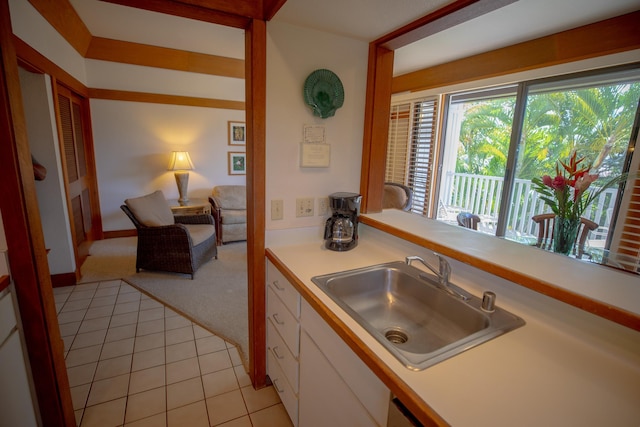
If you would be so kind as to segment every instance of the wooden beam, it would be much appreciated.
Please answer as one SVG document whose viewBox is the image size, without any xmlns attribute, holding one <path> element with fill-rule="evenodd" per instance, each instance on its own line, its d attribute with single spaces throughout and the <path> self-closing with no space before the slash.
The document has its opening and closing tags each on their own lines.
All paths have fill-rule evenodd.
<svg viewBox="0 0 640 427">
<path fill-rule="evenodd" d="M 89 97 L 93 99 L 100 99 L 150 103 L 176 105 L 235 110 L 245 110 L 245 103 L 241 101 L 236 101 L 206 98 L 202 98 L 161 94 L 115 90 L 103 89 L 89 89 Z"/>
<path fill-rule="evenodd" d="M 264 0 L 263 11 L 263 20 L 267 21 L 271 20 L 280 9 L 286 2 L 286 0 Z"/>
<path fill-rule="evenodd" d="M 254 19 L 262 19 L 262 2 L 253 0 L 170 0 L 176 3 L 200 7 L 204 9 L 213 10 Z"/>
<path fill-rule="evenodd" d="M 93 37 L 85 58 L 100 60 L 175 70 L 237 78 L 244 78 L 244 60 L 200 53 L 116 40 L 97 37 Z"/>
<path fill-rule="evenodd" d="M 369 59 L 365 113 L 365 124 L 363 138 L 363 151 L 361 167 L 361 193 L 364 197 L 362 202 L 361 209 L 364 213 L 380 212 L 382 208 L 382 202 L 385 167 L 372 167 L 372 165 L 386 164 L 386 151 L 388 136 L 388 128 L 391 100 L 391 85 L 393 70 L 394 51 L 390 50 L 372 43 L 369 48 Z"/>
<path fill-rule="evenodd" d="M 265 268 L 265 186 L 266 166 L 265 162 L 266 140 L 266 21 L 254 20 L 245 33 L 246 82 L 247 164 L 248 164 L 246 181 L 247 189 L 247 252 L 248 274 L 249 324 L 249 375 L 255 388 L 263 388 L 266 384 L 266 309 Z"/>
<path fill-rule="evenodd" d="M 151 11 L 198 20 L 206 22 L 244 29 L 250 24 L 250 18 L 245 16 L 203 7 L 169 0 L 100 0 L 110 3 Z M 217 4 L 221 1 L 214 0 Z"/>
<path fill-rule="evenodd" d="M 426 15 L 400 28 L 373 41 L 372 44 L 394 50 L 424 38 L 426 34 L 430 32 L 428 27 L 439 20 L 451 20 L 452 16 L 464 10 L 471 11 L 471 6 L 476 5 L 473 10 L 477 13 L 485 13 L 488 6 L 482 7 L 483 4 L 492 2 L 491 0 L 457 0 Z M 463 13 L 467 20 L 472 19 L 478 16 L 471 13 Z M 452 25 L 452 23 L 445 23 L 441 26 Z M 494 1 L 493 3 L 499 3 Z"/>
<path fill-rule="evenodd" d="M 73 7 L 68 0 L 58 0 L 54 1 L 48 0 L 28 0 L 32 5 L 56 30 L 80 55 L 84 56 L 89 46 L 92 36 L 90 32 Z"/>
<path fill-rule="evenodd" d="M 640 20 L 640 10 L 628 14 L 525 42 L 409 73 L 395 77 L 393 81 L 393 93 L 422 90 L 503 75 L 606 55 L 640 48 L 640 32 L 637 27 Z"/>
</svg>

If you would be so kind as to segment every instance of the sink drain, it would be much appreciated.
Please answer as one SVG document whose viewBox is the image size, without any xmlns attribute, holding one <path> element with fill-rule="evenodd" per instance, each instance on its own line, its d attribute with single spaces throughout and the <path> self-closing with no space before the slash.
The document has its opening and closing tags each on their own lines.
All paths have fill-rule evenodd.
<svg viewBox="0 0 640 427">
<path fill-rule="evenodd" d="M 385 332 L 385 336 L 387 340 L 394 344 L 403 344 L 407 342 L 408 340 L 408 335 L 404 332 L 400 330 L 396 329 L 392 329 Z"/>
</svg>

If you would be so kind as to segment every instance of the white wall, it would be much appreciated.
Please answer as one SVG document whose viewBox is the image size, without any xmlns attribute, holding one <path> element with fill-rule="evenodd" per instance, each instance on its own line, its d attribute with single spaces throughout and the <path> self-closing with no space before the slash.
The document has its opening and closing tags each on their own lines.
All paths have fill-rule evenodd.
<svg viewBox="0 0 640 427">
<path fill-rule="evenodd" d="M 245 175 L 228 175 L 227 152 L 245 151 L 245 146 L 229 146 L 227 140 L 227 120 L 244 121 L 244 111 L 100 100 L 91 100 L 92 119 L 103 227 L 105 231 L 130 229 L 134 226 L 119 208 L 126 198 L 140 196 L 161 189 L 167 198 L 178 199 L 178 192 L 173 172 L 167 171 L 171 150 L 187 150 L 196 168 L 190 173 L 188 192 L 189 198 L 208 198 L 214 185 L 233 184 L 245 184 Z"/>
<path fill-rule="evenodd" d="M 359 192 L 368 52 L 368 43 L 278 22 L 269 22 L 267 26 L 267 109 L 266 182 L 266 224 L 268 241 L 273 242 L 279 234 L 277 230 L 289 229 L 289 233 L 300 234 L 311 228 L 313 235 L 321 241 L 318 229 L 324 226 L 325 216 L 318 216 L 318 199 L 338 191 Z M 306 77 L 315 70 L 323 68 L 329 69 L 339 77 L 344 87 L 345 99 L 343 107 L 337 110 L 334 117 L 322 119 L 313 115 L 311 109 L 304 103 L 303 88 Z M 300 168 L 300 146 L 303 136 L 303 127 L 307 124 L 325 126 L 326 142 L 331 145 L 330 167 L 326 168 Z M 295 218 L 295 202 L 297 197 L 312 197 L 316 199 L 315 208 L 317 214 L 312 217 Z M 283 220 L 271 221 L 270 200 L 281 199 L 284 203 L 284 216 Z"/>
<path fill-rule="evenodd" d="M 229 146 L 227 142 L 227 121 L 245 121 L 245 111 L 92 99 L 90 104 L 101 210 L 104 231 L 132 229 L 133 225 L 119 208 L 126 198 L 138 196 L 160 189 L 170 198 L 178 198 L 177 188 L 172 173 L 166 170 L 171 150 L 189 150 L 196 169 L 190 173 L 189 198 L 207 198 L 213 186 L 221 184 L 245 184 L 245 176 L 229 176 L 227 170 L 227 152 L 245 152 L 245 146 Z M 110 89 L 238 101 L 244 101 L 244 79 L 232 78 L 84 59 L 52 28 L 26 0 L 10 0 L 12 22 L 14 33 L 57 65 L 90 88 Z M 131 41 L 244 59 L 244 31 L 151 12 L 134 11 L 145 15 L 145 25 L 118 26 L 118 31 L 126 29 Z M 130 19 L 129 14 L 121 6 L 96 3 L 95 19 Z M 108 34 L 99 26 L 96 36 L 118 38 L 118 34 Z M 156 32 L 151 35 L 149 28 Z"/>
<path fill-rule="evenodd" d="M 53 96 L 50 80 L 47 76 L 33 73 L 20 69 L 20 77 L 22 96 L 30 148 L 34 158 L 48 170 L 45 180 L 35 182 L 37 196 L 46 248 L 50 249 L 47 257 L 51 274 L 61 274 L 74 271 L 76 266 L 68 211 L 65 199 L 64 177 L 58 167 L 61 163 L 59 145 L 54 113 Z"/>
</svg>

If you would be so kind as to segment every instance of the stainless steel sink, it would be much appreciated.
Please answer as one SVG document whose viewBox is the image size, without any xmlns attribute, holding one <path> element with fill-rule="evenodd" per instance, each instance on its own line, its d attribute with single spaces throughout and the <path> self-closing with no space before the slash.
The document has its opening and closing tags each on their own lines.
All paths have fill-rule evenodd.
<svg viewBox="0 0 640 427">
<path fill-rule="evenodd" d="M 312 281 L 406 366 L 413 370 L 421 370 L 523 325 L 524 320 L 496 306 L 490 313 L 481 309 L 482 300 L 456 287 L 456 290 L 468 296 L 466 301 L 456 297 L 438 287 L 436 277 L 403 262 L 399 261 L 314 277 Z"/>
</svg>

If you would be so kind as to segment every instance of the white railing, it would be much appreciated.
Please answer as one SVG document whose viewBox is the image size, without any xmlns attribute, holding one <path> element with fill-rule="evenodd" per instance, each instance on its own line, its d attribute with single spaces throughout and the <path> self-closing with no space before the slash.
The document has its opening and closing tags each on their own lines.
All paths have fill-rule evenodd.
<svg viewBox="0 0 640 427">
<path fill-rule="evenodd" d="M 438 219 L 444 219 L 448 212 L 450 221 L 459 212 L 469 212 L 479 215 L 489 226 L 485 226 L 483 231 L 491 232 L 491 225 L 497 221 L 501 192 L 503 187 L 503 177 L 497 177 L 458 173 L 448 173 L 445 177 L 445 184 L 441 195 L 444 206 L 439 212 Z M 530 180 L 515 179 L 513 196 L 508 215 L 507 232 L 511 234 L 530 236 L 537 234 L 536 224 L 530 219 L 533 215 L 550 211 L 533 188 Z M 600 233 L 600 237 L 606 237 L 606 230 L 609 225 L 618 188 L 609 188 L 603 192 L 592 204 L 584 216 L 598 223 L 605 232 Z M 598 189 L 592 186 L 592 191 Z"/>
</svg>

